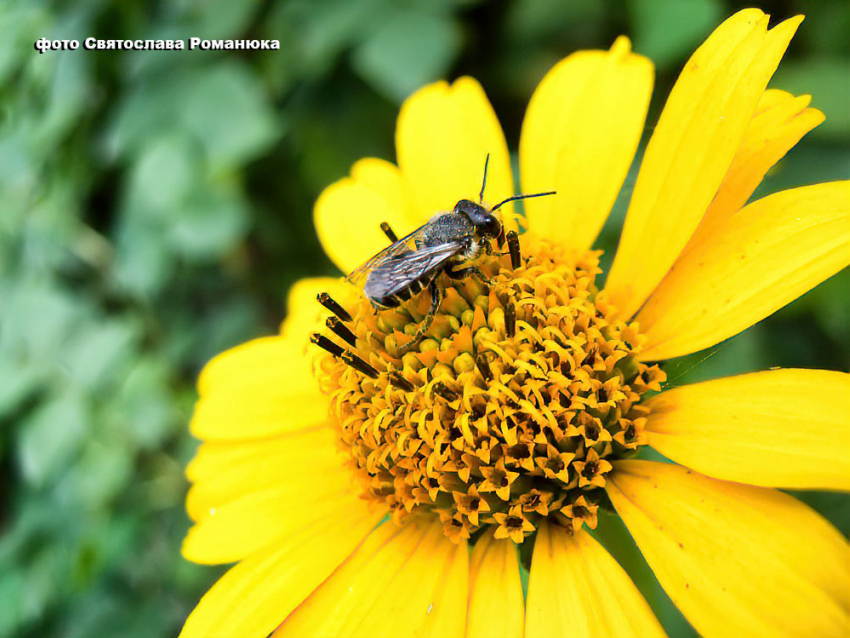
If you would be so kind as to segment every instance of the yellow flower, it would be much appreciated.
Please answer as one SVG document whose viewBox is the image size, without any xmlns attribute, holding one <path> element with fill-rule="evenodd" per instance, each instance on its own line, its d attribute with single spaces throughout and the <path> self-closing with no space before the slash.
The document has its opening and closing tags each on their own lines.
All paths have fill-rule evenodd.
<svg viewBox="0 0 850 638">
<path fill-rule="evenodd" d="M 598 507 L 614 507 L 664 588 L 701 636 L 848 635 L 850 552 L 844 538 L 815 512 L 776 488 L 850 490 L 850 381 L 847 374 L 812 370 L 772 370 L 657 392 L 665 378 L 655 362 L 713 346 L 767 316 L 850 263 L 850 182 L 825 183 L 781 192 L 745 205 L 767 170 L 824 117 L 803 98 L 765 88 L 801 19 L 791 19 L 768 31 L 764 13 L 745 9 L 725 21 L 691 57 L 675 86 L 646 149 L 613 266 L 601 292 L 595 281 L 599 253 L 589 250 L 617 196 L 642 135 L 654 68 L 621 37 L 609 51 L 576 52 L 549 72 L 531 99 L 518 148 L 522 192 L 557 190 L 557 194 L 525 201 L 529 232 L 521 235 L 519 264 L 498 253 L 482 260 L 484 278 L 445 283 L 447 292 L 426 338 L 400 357 L 429 307 L 427 292 L 396 309 L 375 314 L 359 291 L 337 279 L 303 280 L 292 289 L 282 335 L 249 342 L 214 359 L 202 373 L 192 431 L 204 443 L 188 469 L 191 528 L 182 552 L 199 563 L 236 563 L 203 598 L 184 626 L 183 636 L 622 636 L 663 636 L 663 630 L 627 574 L 590 533 Z M 315 221 L 323 247 L 345 273 L 387 245 L 380 223 L 406 233 L 463 198 L 478 199 L 484 155 L 491 154 L 485 199 L 493 205 L 515 194 L 506 139 L 482 89 L 473 79 L 421 88 L 402 107 L 397 130 L 398 166 L 374 158 L 357 162 L 348 177 L 327 188 L 316 204 Z M 524 601 L 516 543 L 534 543 L 527 595 Z M 625 459 L 647 442 L 675 463 Z M 500 210 L 506 228 L 517 227 L 510 203 Z M 338 318 L 318 317 L 317 293 Z"/>
</svg>

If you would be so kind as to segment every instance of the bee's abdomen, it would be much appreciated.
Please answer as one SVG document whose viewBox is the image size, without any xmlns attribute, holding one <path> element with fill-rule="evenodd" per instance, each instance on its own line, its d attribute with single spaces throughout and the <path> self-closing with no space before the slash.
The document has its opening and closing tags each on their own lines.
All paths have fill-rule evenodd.
<svg viewBox="0 0 850 638">
<path fill-rule="evenodd" d="M 422 292 L 435 276 L 434 274 L 429 274 L 421 278 L 411 282 L 393 294 L 380 298 L 370 298 L 373 304 L 381 308 L 394 308 L 409 300 L 414 296 Z"/>
</svg>

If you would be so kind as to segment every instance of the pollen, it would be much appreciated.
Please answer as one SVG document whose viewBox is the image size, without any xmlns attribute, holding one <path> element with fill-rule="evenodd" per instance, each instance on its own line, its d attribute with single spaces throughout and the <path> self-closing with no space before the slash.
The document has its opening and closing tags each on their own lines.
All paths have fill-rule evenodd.
<svg viewBox="0 0 850 638">
<path fill-rule="evenodd" d="M 445 288 L 443 300 L 425 337 L 409 346 L 429 309 L 430 297 L 425 291 L 397 309 L 375 312 L 365 297 L 343 310 L 312 340 L 319 345 L 314 368 L 324 391 L 331 396 L 331 414 L 365 498 L 377 500 L 389 507 L 393 520 L 399 524 L 418 516 L 440 517 L 446 536 L 457 542 L 491 526 L 497 536 L 521 543 L 547 518 L 567 528 L 595 527 L 597 507 L 606 505 L 604 487 L 615 460 L 633 455 L 646 441 L 644 426 L 650 409 L 641 400 L 665 381 L 664 371 L 636 360 L 644 341 L 637 324 L 618 320 L 615 309 L 598 294 L 599 251 L 575 255 L 543 239 L 524 234 L 521 257 L 497 254 L 486 257 L 480 267 L 482 276 L 455 281 L 441 274 L 437 283 Z"/>
</svg>

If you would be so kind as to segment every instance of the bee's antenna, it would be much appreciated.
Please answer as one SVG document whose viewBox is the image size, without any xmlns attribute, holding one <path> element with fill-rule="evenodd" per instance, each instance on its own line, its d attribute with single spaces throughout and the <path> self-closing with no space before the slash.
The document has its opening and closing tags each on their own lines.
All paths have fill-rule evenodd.
<svg viewBox="0 0 850 638">
<path fill-rule="evenodd" d="M 486 185 L 487 176 L 487 172 L 490 154 L 488 153 L 485 158 L 484 175 L 482 186 L 479 197 L 479 204 L 483 204 L 483 197 Z"/>
<path fill-rule="evenodd" d="M 505 204 L 512 201 L 524 199 L 545 196 L 554 195 L 557 193 L 554 191 L 549 191 L 551 192 L 546 192 L 534 194 L 517 195 L 506 199 L 494 207 L 490 212 L 493 212 Z"/>
</svg>

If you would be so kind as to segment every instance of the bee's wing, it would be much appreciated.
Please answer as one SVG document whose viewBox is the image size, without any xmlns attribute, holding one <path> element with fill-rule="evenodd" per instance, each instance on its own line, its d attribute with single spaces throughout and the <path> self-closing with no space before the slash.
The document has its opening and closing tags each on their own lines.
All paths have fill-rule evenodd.
<svg viewBox="0 0 850 638">
<path fill-rule="evenodd" d="M 375 264 L 370 271 L 364 289 L 367 296 L 380 299 L 397 293 L 428 273 L 437 269 L 461 250 L 463 244 L 459 241 L 453 241 L 396 254 Z"/>
<path fill-rule="evenodd" d="M 426 226 L 421 226 L 392 244 L 383 249 L 347 276 L 346 280 L 355 285 L 362 286 L 370 272 L 372 272 L 377 265 L 386 260 L 398 256 L 416 249 L 417 241 L 424 232 Z"/>
</svg>

